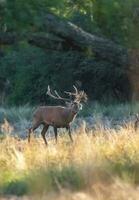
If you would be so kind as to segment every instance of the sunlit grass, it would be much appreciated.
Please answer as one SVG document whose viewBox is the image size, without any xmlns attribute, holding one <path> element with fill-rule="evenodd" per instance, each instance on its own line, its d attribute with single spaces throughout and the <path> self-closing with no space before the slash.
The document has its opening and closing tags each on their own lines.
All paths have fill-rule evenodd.
<svg viewBox="0 0 139 200">
<path fill-rule="evenodd" d="M 73 136 L 74 138 L 74 143 L 72 144 L 69 139 L 67 133 L 63 136 L 59 137 L 58 144 L 55 144 L 54 139 L 48 139 L 49 145 L 47 148 L 44 144 L 42 138 L 32 138 L 30 145 L 27 142 L 27 140 L 19 140 L 11 136 L 7 136 L 0 141 L 0 194 L 5 195 L 9 194 L 16 195 L 33 195 L 49 196 L 50 199 L 56 198 L 63 199 L 69 198 L 77 199 L 78 195 L 86 195 L 85 199 L 93 197 L 95 199 L 113 199 L 112 196 L 117 194 L 117 199 L 128 198 L 128 192 L 130 191 L 129 197 L 139 198 L 137 194 L 139 181 L 139 133 L 134 131 L 131 122 L 130 124 L 126 124 L 124 128 L 121 127 L 118 131 L 111 129 L 104 129 L 102 126 L 97 129 L 86 132 L 83 126 L 76 131 Z M 119 191 L 119 194 L 114 193 Z"/>
</svg>

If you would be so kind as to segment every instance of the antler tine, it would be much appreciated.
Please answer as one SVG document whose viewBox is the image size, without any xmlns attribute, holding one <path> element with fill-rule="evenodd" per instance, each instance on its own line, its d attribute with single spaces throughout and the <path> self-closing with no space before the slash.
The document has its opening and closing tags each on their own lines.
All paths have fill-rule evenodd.
<svg viewBox="0 0 139 200">
<path fill-rule="evenodd" d="M 62 100 L 70 101 L 70 99 L 64 98 L 60 96 L 56 90 L 54 91 L 57 97 Z"/>
<path fill-rule="evenodd" d="M 49 84 L 48 86 L 48 89 L 46 94 L 52 97 L 53 98 L 57 99 L 57 97 L 52 94 L 50 88 Z"/>
<path fill-rule="evenodd" d="M 57 97 L 61 99 L 62 98 L 55 89 L 54 91 Z"/>
<path fill-rule="evenodd" d="M 76 94 L 76 98 L 75 101 L 78 102 L 86 102 L 87 100 L 87 94 L 83 91 L 79 91 L 77 95 Z"/>
<path fill-rule="evenodd" d="M 78 93 L 78 90 L 76 86 L 74 84 L 73 87 L 75 90 L 75 95 L 79 94 Z"/>
<path fill-rule="evenodd" d="M 52 94 L 50 89 L 50 86 L 48 85 L 48 89 L 46 94 L 55 99 L 65 100 L 64 101 L 70 101 L 70 99 L 64 98 L 61 97 L 56 90 L 54 91 L 55 92 L 55 95 Z M 56 95 L 56 96 L 55 96 Z"/>
<path fill-rule="evenodd" d="M 74 84 L 73 87 L 75 91 L 75 93 L 71 92 L 64 91 L 64 93 L 65 93 L 71 96 L 77 96 L 79 94 L 78 90 Z"/>
<path fill-rule="evenodd" d="M 71 96 L 76 94 L 70 92 L 64 91 L 64 93 L 70 95 Z"/>
<path fill-rule="evenodd" d="M 46 94 L 48 94 L 49 96 L 50 91 L 50 87 L 49 84 L 47 90 Z"/>
</svg>

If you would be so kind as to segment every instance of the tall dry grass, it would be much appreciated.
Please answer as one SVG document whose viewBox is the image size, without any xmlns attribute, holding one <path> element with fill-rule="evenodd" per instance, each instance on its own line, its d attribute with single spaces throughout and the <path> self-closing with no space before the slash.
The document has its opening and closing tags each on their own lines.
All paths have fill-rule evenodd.
<svg viewBox="0 0 139 200">
<path fill-rule="evenodd" d="M 139 199 L 139 131 L 135 132 L 131 123 L 120 128 L 117 131 L 113 129 L 105 129 L 101 126 L 94 130 L 86 131 L 84 123 L 74 134 L 74 143 L 72 144 L 69 139 L 67 134 L 60 137 L 57 145 L 53 139 L 49 139 L 49 147 L 45 146 L 41 138 L 32 138 L 31 144 L 29 145 L 26 140 L 19 140 L 11 136 L 7 136 L 0 141 L 0 192 L 1 196 L 11 195 L 20 196 L 25 195 L 24 199 L 57 199 L 61 200 L 70 199 L 95 199 L 99 200 L 110 199 L 110 200 L 117 199 Z"/>
</svg>

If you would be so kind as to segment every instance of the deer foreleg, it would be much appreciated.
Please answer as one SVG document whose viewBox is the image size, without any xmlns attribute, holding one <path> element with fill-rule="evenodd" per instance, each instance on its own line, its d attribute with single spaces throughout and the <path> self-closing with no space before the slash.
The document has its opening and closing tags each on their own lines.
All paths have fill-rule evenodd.
<svg viewBox="0 0 139 200">
<path fill-rule="evenodd" d="M 48 145 L 47 141 L 45 137 L 46 132 L 48 129 L 49 125 L 44 125 L 43 129 L 41 133 L 41 134 L 46 145 Z"/>
<path fill-rule="evenodd" d="M 30 137 L 32 130 L 33 129 L 29 128 L 28 133 L 28 143 L 30 143 Z"/>
<path fill-rule="evenodd" d="M 30 137 L 32 132 L 36 129 L 37 129 L 40 124 L 41 123 L 37 123 L 33 125 L 33 127 L 28 129 L 28 143 L 30 143 Z"/>
<path fill-rule="evenodd" d="M 139 121 L 137 121 L 139 120 L 135 121 L 134 127 L 135 131 L 136 131 L 138 127 Z"/>
<path fill-rule="evenodd" d="M 55 126 L 54 128 L 55 140 L 57 144 L 57 128 Z"/>
<path fill-rule="evenodd" d="M 73 142 L 73 138 L 72 138 L 70 126 L 69 125 L 66 129 L 68 130 L 68 132 L 71 142 Z"/>
</svg>

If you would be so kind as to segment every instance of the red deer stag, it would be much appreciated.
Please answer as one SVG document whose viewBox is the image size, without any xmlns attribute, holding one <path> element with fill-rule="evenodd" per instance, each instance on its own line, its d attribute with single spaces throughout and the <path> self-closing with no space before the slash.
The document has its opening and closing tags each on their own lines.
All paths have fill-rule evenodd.
<svg viewBox="0 0 139 200">
<path fill-rule="evenodd" d="M 29 129 L 28 138 L 28 142 L 30 142 L 30 138 L 31 132 L 38 128 L 41 124 L 42 125 L 44 126 L 42 130 L 41 134 L 46 145 L 47 145 L 47 141 L 45 137 L 45 135 L 47 131 L 49 126 L 52 126 L 54 129 L 55 139 L 57 143 L 57 128 L 66 128 L 68 131 L 69 136 L 71 141 L 73 141 L 71 134 L 70 125 L 71 123 L 74 119 L 79 111 L 80 110 L 82 109 L 82 105 L 81 103 L 86 101 L 87 100 L 87 96 L 85 92 L 83 91 L 78 91 L 76 87 L 74 86 L 75 91 L 74 93 L 70 92 L 64 92 L 70 96 L 70 98 L 64 98 L 59 95 L 55 89 L 54 94 L 52 94 L 49 85 L 48 88 L 47 95 L 48 95 L 53 98 L 58 100 L 62 100 L 67 103 L 65 107 L 61 106 L 42 106 L 37 109 L 34 114 L 33 119 L 33 124 L 31 128 Z M 74 100 L 71 100 L 71 98 L 74 98 Z"/>
</svg>

